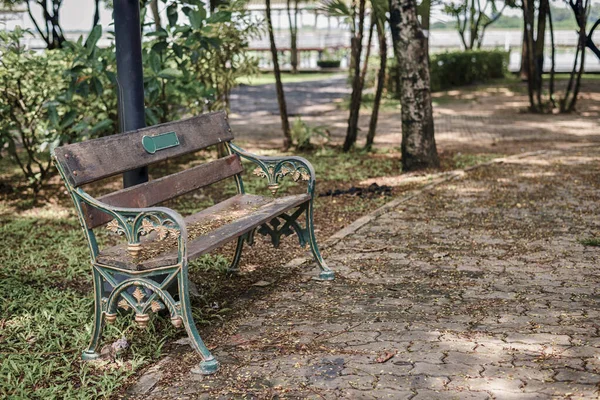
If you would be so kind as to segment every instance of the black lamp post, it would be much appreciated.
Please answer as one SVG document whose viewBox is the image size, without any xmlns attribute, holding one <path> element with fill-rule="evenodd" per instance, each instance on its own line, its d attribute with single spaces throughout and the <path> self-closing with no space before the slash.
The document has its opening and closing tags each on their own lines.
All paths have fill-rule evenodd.
<svg viewBox="0 0 600 400">
<path fill-rule="evenodd" d="M 145 127 L 145 112 L 142 55 L 142 42 L 140 18 L 139 0 L 114 0 L 114 18 L 117 67 L 119 118 L 120 131 L 125 132 Z M 123 187 L 133 186 L 148 181 L 148 169 L 146 167 L 125 172 L 123 176 Z"/>
</svg>

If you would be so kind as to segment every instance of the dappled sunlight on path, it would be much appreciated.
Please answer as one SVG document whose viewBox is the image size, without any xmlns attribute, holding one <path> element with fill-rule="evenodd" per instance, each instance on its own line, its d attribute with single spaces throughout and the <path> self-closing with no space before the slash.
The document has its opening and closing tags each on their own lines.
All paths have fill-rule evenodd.
<svg viewBox="0 0 600 400">
<path fill-rule="evenodd" d="M 326 250 L 329 265 L 338 272 L 335 282 L 312 281 L 314 264 L 302 268 L 303 274 L 278 283 L 273 291 L 256 290 L 241 304 L 238 316 L 209 334 L 208 341 L 223 366 L 216 376 L 204 377 L 188 372 L 199 359 L 183 342 L 158 367 L 141 379 L 152 383 L 131 388 L 141 398 L 259 398 L 384 399 L 506 399 L 597 398 L 600 375 L 600 337 L 598 327 L 600 290 L 599 247 L 584 247 L 579 241 L 598 236 L 597 204 L 600 193 L 600 147 L 590 146 L 574 150 L 540 152 L 520 157 L 512 157 L 474 169 L 401 200 Z"/>
</svg>

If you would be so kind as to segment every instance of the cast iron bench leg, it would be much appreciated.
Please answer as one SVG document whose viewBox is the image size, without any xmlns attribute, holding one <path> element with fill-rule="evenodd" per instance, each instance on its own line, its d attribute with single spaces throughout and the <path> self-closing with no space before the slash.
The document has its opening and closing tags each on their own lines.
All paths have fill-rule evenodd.
<svg viewBox="0 0 600 400">
<path fill-rule="evenodd" d="M 81 356 L 83 360 L 94 360 L 99 358 L 98 348 L 99 346 L 104 324 L 104 313 L 102 309 L 102 280 L 98 271 L 93 266 L 94 301 L 95 304 L 94 309 L 94 324 L 92 330 L 92 334 L 89 346 L 83 351 Z"/>
<path fill-rule="evenodd" d="M 214 357 L 207 348 L 201 338 L 198 332 L 193 318 L 188 287 L 188 278 L 187 265 L 184 265 L 179 275 L 178 280 L 180 298 L 180 302 L 182 309 L 183 322 L 192 346 L 201 356 L 203 361 L 200 363 L 199 368 L 193 370 L 193 372 L 208 375 L 215 373 L 218 369 L 219 365 Z"/>
<path fill-rule="evenodd" d="M 323 280 L 334 280 L 335 274 L 327 265 L 320 253 L 317 243 L 314 230 L 313 217 L 313 203 L 312 198 L 306 211 L 306 226 L 308 230 L 310 247 L 315 260 L 320 268 L 321 272 L 319 278 Z"/>
</svg>

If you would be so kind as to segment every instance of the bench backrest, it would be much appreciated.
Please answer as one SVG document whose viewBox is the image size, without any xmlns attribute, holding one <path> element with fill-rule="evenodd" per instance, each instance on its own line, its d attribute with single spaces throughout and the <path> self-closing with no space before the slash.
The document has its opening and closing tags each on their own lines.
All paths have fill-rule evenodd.
<svg viewBox="0 0 600 400">
<path fill-rule="evenodd" d="M 231 141 L 233 137 L 225 112 L 217 112 L 170 123 L 158 125 L 134 131 L 68 145 L 56 148 L 54 154 L 66 178 L 74 188 L 131 170 L 198 151 L 217 144 Z M 244 170 L 238 155 L 230 155 L 223 158 L 193 167 L 186 170 L 106 195 L 98 200 L 111 205 L 125 207 L 149 207 L 240 173 Z M 110 221 L 111 217 L 101 211 L 88 207 L 84 207 L 86 221 L 90 229 Z"/>
</svg>

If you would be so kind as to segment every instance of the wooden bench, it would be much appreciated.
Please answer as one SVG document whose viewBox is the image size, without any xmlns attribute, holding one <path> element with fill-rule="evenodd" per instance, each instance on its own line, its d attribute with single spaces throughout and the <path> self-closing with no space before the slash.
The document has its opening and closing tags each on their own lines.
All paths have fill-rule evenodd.
<svg viewBox="0 0 600 400">
<path fill-rule="evenodd" d="M 278 245 L 281 237 L 296 233 L 302 246 L 308 244 L 321 270 L 320 279 L 333 280 L 334 274 L 326 265 L 319 252 L 313 228 L 313 202 L 315 186 L 315 172 L 310 163 L 301 157 L 261 157 L 246 152 L 232 143 L 233 136 L 225 113 L 219 112 L 112 136 L 59 147 L 53 153 L 53 159 L 73 200 L 90 249 L 95 297 L 95 320 L 90 344 L 81 357 L 87 361 L 99 357 L 98 350 L 104 323 L 112 323 L 117 317 L 117 308 L 135 311 L 135 319 L 141 327 L 146 326 L 151 312 L 167 309 L 175 326 L 185 326 L 193 346 L 203 358 L 198 371 L 207 374 L 214 373 L 219 365 L 202 341 L 194 323 L 190 306 L 188 274 L 188 262 L 231 241 L 238 240 L 230 271 L 237 271 L 244 243 L 252 244 L 255 231 L 270 236 L 274 246 Z M 217 144 L 223 144 L 228 154 L 222 158 L 132 187 L 120 190 L 97 199 L 85 192 L 83 186 L 124 172 L 201 150 Z M 185 218 L 171 209 L 155 205 L 228 178 L 235 179 L 237 195 Z M 242 178 L 242 158 L 256 164 L 255 174 L 267 179 L 269 188 L 274 196 L 283 177 L 307 183 L 307 193 L 276 198 L 245 194 Z M 103 227 L 123 237 L 127 243 L 100 250 L 93 229 Z M 305 219 L 304 227 L 299 222 L 301 217 Z"/>
</svg>

